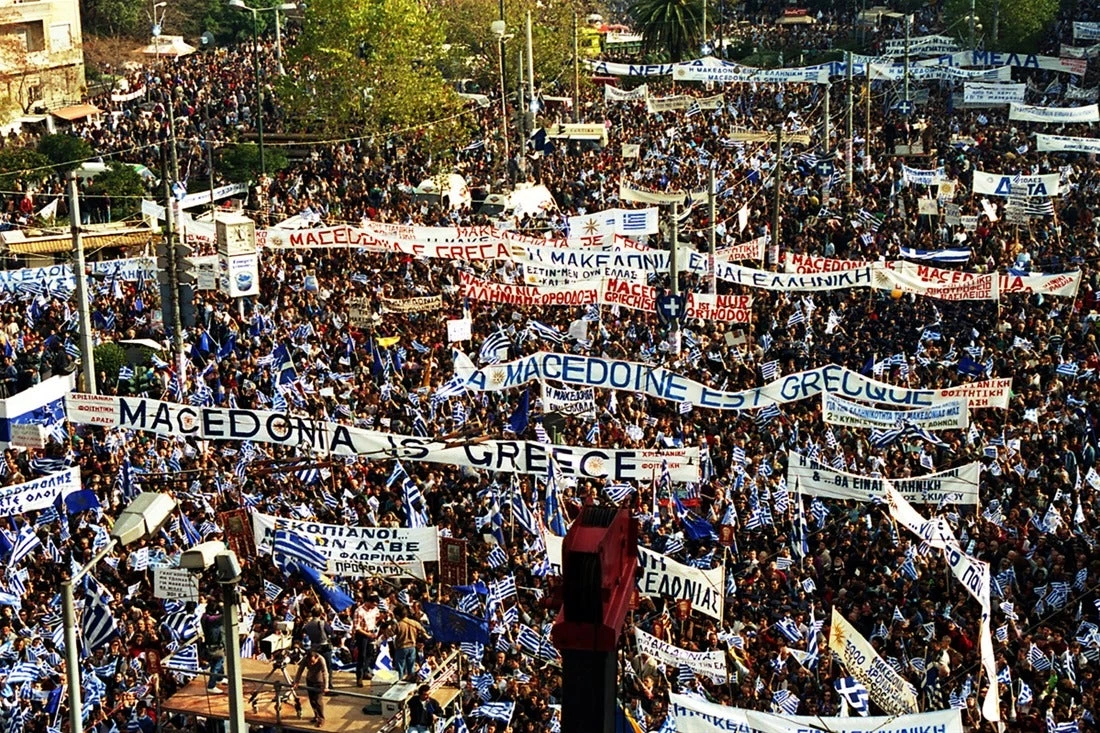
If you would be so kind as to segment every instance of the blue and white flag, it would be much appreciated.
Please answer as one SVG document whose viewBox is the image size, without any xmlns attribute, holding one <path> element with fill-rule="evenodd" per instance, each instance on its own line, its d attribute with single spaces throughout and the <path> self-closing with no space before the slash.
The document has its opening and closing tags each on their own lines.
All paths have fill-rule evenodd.
<svg viewBox="0 0 1100 733">
<path fill-rule="evenodd" d="M 863 685 L 853 677 L 842 677 L 835 681 L 834 686 L 844 701 L 858 713 L 862 716 L 869 716 L 869 693 L 865 686 Z"/>
</svg>

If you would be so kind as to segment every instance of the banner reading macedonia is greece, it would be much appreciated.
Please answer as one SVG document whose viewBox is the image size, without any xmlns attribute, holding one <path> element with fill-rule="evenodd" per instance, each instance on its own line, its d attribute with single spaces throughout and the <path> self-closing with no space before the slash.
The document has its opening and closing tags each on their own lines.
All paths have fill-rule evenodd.
<svg viewBox="0 0 1100 733">
<path fill-rule="evenodd" d="M 253 510 L 252 515 L 254 544 L 258 553 L 271 554 L 277 520 L 282 528 L 289 528 L 313 538 L 319 549 L 327 558 L 327 573 L 359 577 L 382 574 L 387 575 L 409 574 L 423 576 L 422 563 L 438 561 L 438 533 L 435 527 L 410 528 L 358 527 L 301 521 L 268 515 Z"/>
<path fill-rule="evenodd" d="M 964 733 L 960 709 L 950 709 L 923 713 L 891 716 L 855 717 L 783 716 L 768 713 L 731 707 L 707 701 L 697 696 L 669 693 L 669 715 L 674 721 L 678 733 L 808 733 L 812 731 L 827 731 L 831 733 L 915 733 L 919 731 L 929 733 Z"/>
<path fill-rule="evenodd" d="M 940 389 L 915 389 L 882 383 L 838 365 L 829 365 L 789 375 L 758 388 L 734 392 L 715 389 L 662 367 L 636 362 L 551 352 L 539 352 L 513 361 L 476 368 L 468 357 L 459 352 L 454 371 L 466 381 L 467 388 L 477 391 L 497 391 L 520 387 L 535 380 L 553 380 L 571 384 L 637 392 L 678 403 L 689 402 L 698 407 L 728 410 L 748 410 L 815 397 L 826 391 L 853 399 L 906 407 L 931 407 L 959 398 L 966 398 L 971 409 L 982 407 L 1008 408 L 1011 379 L 989 380 Z"/>
<path fill-rule="evenodd" d="M 955 468 L 919 477 L 886 479 L 863 476 L 835 470 L 797 452 L 788 451 L 787 484 L 791 487 L 797 486 L 800 493 L 825 498 L 868 502 L 875 498 L 883 499 L 888 483 L 910 503 L 938 505 L 944 503 L 976 507 L 979 500 L 979 482 L 981 463 L 974 462 Z"/>
<path fill-rule="evenodd" d="M 281 412 L 200 407 L 140 398 L 72 393 L 66 397 L 67 418 L 73 423 L 125 428 L 168 436 L 212 440 L 251 441 L 306 448 L 335 455 L 433 462 L 506 473 L 546 475 L 552 461 L 565 477 L 631 481 L 647 481 L 666 464 L 673 482 L 695 482 L 699 480 L 699 450 L 694 447 L 671 450 L 629 450 L 549 445 L 524 440 L 493 440 L 456 446 L 429 438 L 368 430 Z"/>
</svg>

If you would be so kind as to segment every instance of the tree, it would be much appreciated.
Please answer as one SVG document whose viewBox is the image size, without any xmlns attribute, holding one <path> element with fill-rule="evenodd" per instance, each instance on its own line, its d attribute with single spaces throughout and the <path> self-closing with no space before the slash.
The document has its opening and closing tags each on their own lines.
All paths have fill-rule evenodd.
<svg viewBox="0 0 1100 733">
<path fill-rule="evenodd" d="M 48 158 L 58 172 L 64 173 L 76 169 L 82 162 L 94 156 L 92 148 L 86 140 L 66 134 L 50 134 L 41 138 L 38 145 L 38 152 Z"/>
<path fill-rule="evenodd" d="M 142 21 L 147 19 L 150 5 L 142 0 L 80 0 L 81 15 L 85 31 L 89 33 L 111 36 L 138 34 L 141 30 L 148 31 L 148 28 L 142 29 Z"/>
<path fill-rule="evenodd" d="M 980 46 L 983 39 L 985 49 L 1025 53 L 1036 51 L 1043 32 L 1052 24 L 1059 9 L 1059 0 L 973 0 L 977 24 L 982 28 L 975 31 L 976 45 Z M 972 0 L 947 0 L 944 6 L 944 17 L 953 35 L 963 41 L 965 46 L 969 41 L 969 17 Z M 996 37 L 993 31 L 996 25 Z"/>
<path fill-rule="evenodd" d="M 256 179 L 261 170 L 259 147 L 252 143 L 246 143 L 227 146 L 218 150 L 215 167 L 221 175 L 233 182 L 248 182 Z M 278 147 L 264 147 L 264 160 L 266 168 L 269 174 L 285 169 L 289 163 L 285 153 Z"/>
<path fill-rule="evenodd" d="M 647 52 L 662 54 L 666 61 L 675 62 L 694 57 L 701 43 L 703 0 L 637 0 L 630 6 L 630 12 L 643 36 L 643 47 Z"/>
<path fill-rule="evenodd" d="M 29 147 L 0 149 L 0 187 L 5 191 L 23 190 L 20 184 L 40 183 L 46 179 L 50 173 L 50 160 L 40 153 Z"/>
<path fill-rule="evenodd" d="M 109 197 L 112 219 L 121 219 L 139 213 L 142 199 L 146 193 L 142 178 L 132 166 L 113 160 L 106 170 L 97 174 L 88 188 L 88 194 Z"/>
<path fill-rule="evenodd" d="M 281 78 L 279 97 L 297 127 L 342 136 L 355 135 L 389 137 L 399 132 L 445 148 L 453 144 L 461 124 L 462 103 L 443 79 L 437 67 L 444 39 L 441 24 L 426 4 L 411 0 L 312 0 L 298 38 L 287 54 L 293 72 Z"/>
<path fill-rule="evenodd" d="M 93 348 L 93 358 L 98 382 L 100 374 L 105 375 L 106 381 L 112 384 L 116 382 L 119 369 L 127 363 L 126 351 L 118 344 L 111 342 L 104 342 Z M 100 384 L 101 388 L 108 385 Z"/>
</svg>

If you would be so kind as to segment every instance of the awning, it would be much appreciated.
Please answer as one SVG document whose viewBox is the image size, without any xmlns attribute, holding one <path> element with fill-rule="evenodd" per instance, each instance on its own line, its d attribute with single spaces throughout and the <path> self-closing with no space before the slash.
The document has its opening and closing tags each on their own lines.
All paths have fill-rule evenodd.
<svg viewBox="0 0 1100 733">
<path fill-rule="evenodd" d="M 57 109 L 50 111 L 53 115 L 70 122 L 97 115 L 102 114 L 102 110 L 91 104 L 78 104 Z"/>
<path fill-rule="evenodd" d="M 159 56 L 178 57 L 188 55 L 194 53 L 196 48 L 185 42 L 182 36 L 162 36 L 153 38 L 153 42 L 148 45 L 135 50 L 135 53 L 143 54 L 147 56 Z"/>
</svg>

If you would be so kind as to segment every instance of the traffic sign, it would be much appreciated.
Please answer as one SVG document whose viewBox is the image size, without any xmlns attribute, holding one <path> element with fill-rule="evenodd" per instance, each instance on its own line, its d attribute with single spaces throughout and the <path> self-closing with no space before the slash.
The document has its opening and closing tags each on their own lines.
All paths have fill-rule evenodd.
<svg viewBox="0 0 1100 733">
<path fill-rule="evenodd" d="M 656 301 L 656 308 L 658 316 L 665 324 L 675 321 L 680 324 L 686 318 L 686 296 L 683 294 L 672 294 L 670 291 L 657 296 Z"/>
</svg>

